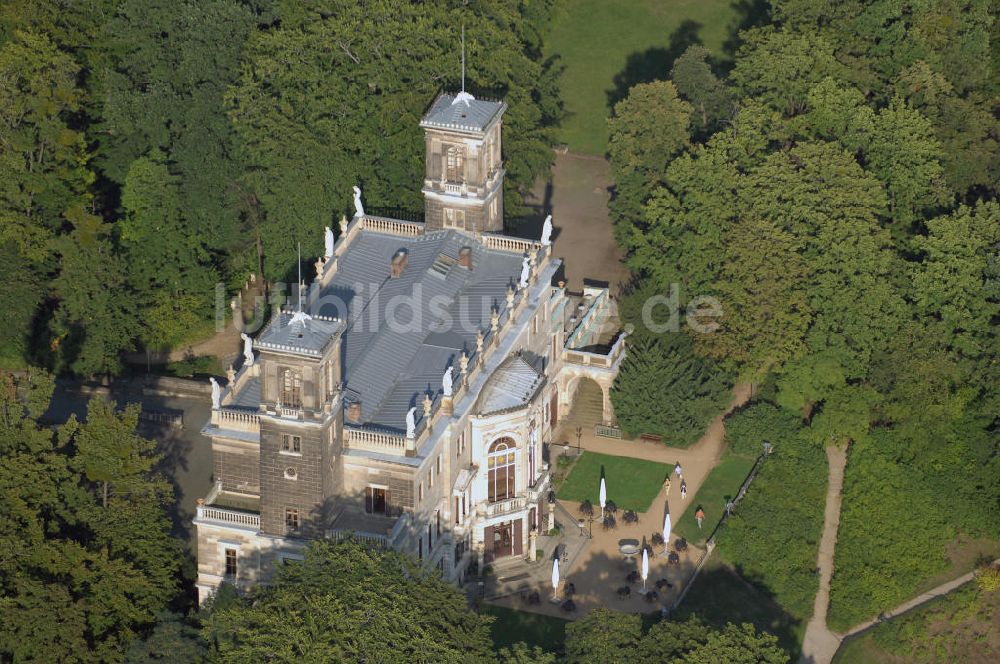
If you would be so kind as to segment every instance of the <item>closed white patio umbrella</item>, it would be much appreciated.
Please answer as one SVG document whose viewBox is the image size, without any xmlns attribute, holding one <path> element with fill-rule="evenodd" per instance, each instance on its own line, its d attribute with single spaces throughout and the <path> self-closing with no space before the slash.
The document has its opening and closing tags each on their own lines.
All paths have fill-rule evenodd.
<svg viewBox="0 0 1000 664">
<path fill-rule="evenodd" d="M 604 510 L 606 503 L 607 495 L 605 479 L 602 475 L 600 483 L 599 498 L 601 509 L 601 516 L 603 521 L 604 514 Z"/>
<path fill-rule="evenodd" d="M 553 559 L 553 564 L 551 580 L 554 596 L 556 598 L 558 598 L 558 587 L 560 579 L 559 564 L 558 558 Z"/>
<path fill-rule="evenodd" d="M 665 515 L 663 528 L 664 550 L 664 554 L 666 557 L 669 547 L 669 542 L 671 531 L 671 524 L 670 515 L 668 511 Z"/>
<path fill-rule="evenodd" d="M 646 580 L 648 576 L 649 570 L 648 550 L 646 546 L 643 546 L 643 552 L 642 561 L 641 574 L 643 581 L 643 592 L 645 593 Z"/>
</svg>

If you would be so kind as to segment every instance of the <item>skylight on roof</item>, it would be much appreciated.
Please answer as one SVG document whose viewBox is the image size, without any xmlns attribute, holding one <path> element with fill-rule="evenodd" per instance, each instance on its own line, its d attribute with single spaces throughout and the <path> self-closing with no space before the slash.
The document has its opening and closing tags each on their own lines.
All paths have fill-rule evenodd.
<svg viewBox="0 0 1000 664">
<path fill-rule="evenodd" d="M 454 258 L 443 253 L 441 253 L 436 258 L 429 270 L 429 272 L 443 278 L 447 275 L 451 268 L 457 263 L 457 259 Z"/>
</svg>

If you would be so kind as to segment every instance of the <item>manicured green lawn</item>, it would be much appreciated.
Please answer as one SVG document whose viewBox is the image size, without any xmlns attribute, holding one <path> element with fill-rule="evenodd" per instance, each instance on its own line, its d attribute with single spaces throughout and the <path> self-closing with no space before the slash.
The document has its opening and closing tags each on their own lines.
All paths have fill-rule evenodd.
<svg viewBox="0 0 1000 664">
<path fill-rule="evenodd" d="M 665 464 L 639 459 L 607 455 L 591 452 L 584 452 L 556 494 L 559 499 L 580 502 L 588 499 L 599 510 L 599 492 L 601 472 L 603 467 L 606 484 L 607 498 L 623 510 L 647 511 L 660 489 L 663 481 L 672 468 Z"/>
<path fill-rule="evenodd" d="M 506 647 L 523 640 L 529 647 L 538 646 L 549 652 L 560 652 L 564 649 L 566 623 L 569 621 L 558 618 L 484 603 L 480 608 L 480 614 L 496 616 L 496 619 L 491 626 L 491 636 L 496 648 Z"/>
<path fill-rule="evenodd" d="M 719 463 L 710 473 L 696 494 L 689 493 L 686 500 L 689 504 L 679 523 L 674 524 L 673 532 L 693 543 L 700 543 L 705 540 L 723 513 L 727 499 L 734 497 L 756 459 L 749 457 L 725 453 Z M 695 516 L 699 504 L 705 512 L 705 518 L 702 529 L 698 529 Z M 673 486 L 671 494 L 673 502 L 680 500 L 677 486 Z"/>
<path fill-rule="evenodd" d="M 781 646 L 792 654 L 792 662 L 797 658 L 806 625 L 787 614 L 773 598 L 746 582 L 735 570 L 721 562 L 717 556 L 713 556 L 706 564 L 672 619 L 683 620 L 693 613 L 709 624 L 722 628 L 729 622 L 736 624 L 750 622 L 759 630 L 767 631 L 777 636 Z"/>
<path fill-rule="evenodd" d="M 737 18 L 731 0 L 566 0 L 558 13 L 546 42 L 546 56 L 558 56 L 564 69 L 561 79 L 561 92 L 568 115 L 560 131 L 559 140 L 575 152 L 603 155 L 607 145 L 607 119 L 610 109 L 608 92 L 626 87 L 638 78 L 667 78 L 673 61 L 691 42 L 702 42 L 718 59 L 723 59 L 722 46 Z"/>
</svg>

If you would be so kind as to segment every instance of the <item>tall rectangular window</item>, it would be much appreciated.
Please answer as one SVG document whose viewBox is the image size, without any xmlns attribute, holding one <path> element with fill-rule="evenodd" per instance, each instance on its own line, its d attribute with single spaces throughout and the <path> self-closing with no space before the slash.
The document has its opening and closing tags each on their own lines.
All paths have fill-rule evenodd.
<svg viewBox="0 0 1000 664">
<path fill-rule="evenodd" d="M 446 157 L 446 177 L 449 182 L 460 182 L 464 180 L 464 150 L 458 146 L 451 146 L 447 148 Z"/>
<path fill-rule="evenodd" d="M 388 501 L 388 492 L 385 488 L 373 487 L 366 487 L 365 506 L 366 513 L 379 514 L 389 514 Z"/>
<path fill-rule="evenodd" d="M 292 531 L 298 530 L 300 524 L 299 515 L 299 510 L 294 508 L 286 508 L 285 515 L 285 524 L 288 529 Z"/>
<path fill-rule="evenodd" d="M 291 369 L 283 369 L 281 383 L 281 405 L 296 408 L 301 407 L 301 375 L 297 372 Z"/>
<path fill-rule="evenodd" d="M 436 534 L 439 538 L 441 534 L 441 513 L 438 509 L 435 514 L 436 524 Z"/>
<path fill-rule="evenodd" d="M 237 550 L 233 548 L 226 548 L 224 552 L 225 554 L 225 575 L 228 577 L 236 577 L 238 571 L 237 562 Z"/>
<path fill-rule="evenodd" d="M 515 497 L 515 456 L 513 439 L 501 438 L 491 445 L 488 455 L 488 502 L 497 502 Z"/>
</svg>

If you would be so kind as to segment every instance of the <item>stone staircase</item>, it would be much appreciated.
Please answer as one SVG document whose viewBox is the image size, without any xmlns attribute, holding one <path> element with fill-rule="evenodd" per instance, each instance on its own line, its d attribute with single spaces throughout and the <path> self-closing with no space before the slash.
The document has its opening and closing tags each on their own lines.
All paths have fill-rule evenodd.
<svg viewBox="0 0 1000 664">
<path fill-rule="evenodd" d="M 580 379 L 575 393 L 573 397 L 573 404 L 569 414 L 559 424 L 565 428 L 567 435 L 573 432 L 578 425 L 586 431 L 592 431 L 594 426 L 602 423 L 603 415 L 603 397 L 600 387 L 592 381 L 587 379 Z M 575 443 L 574 439 L 571 443 Z"/>
</svg>

